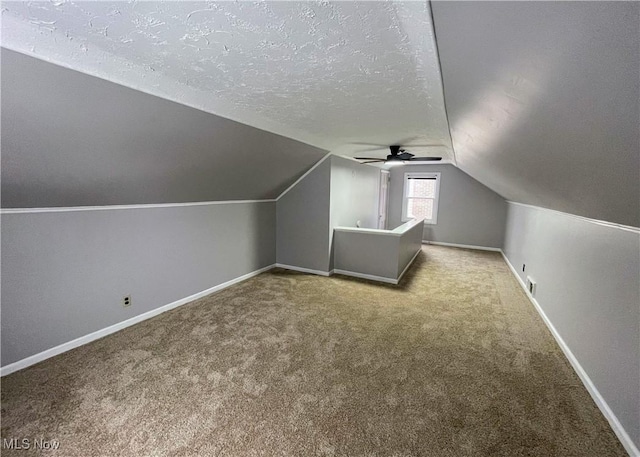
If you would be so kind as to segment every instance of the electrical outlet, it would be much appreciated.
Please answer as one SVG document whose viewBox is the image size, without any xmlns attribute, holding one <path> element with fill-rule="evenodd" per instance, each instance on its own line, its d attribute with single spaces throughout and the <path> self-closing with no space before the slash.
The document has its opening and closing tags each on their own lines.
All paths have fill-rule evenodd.
<svg viewBox="0 0 640 457">
<path fill-rule="evenodd" d="M 534 280 L 531 279 L 531 277 L 527 277 L 526 285 L 528 290 L 531 295 L 531 296 L 535 296 L 537 284 Z"/>
<path fill-rule="evenodd" d="M 524 273 L 526 265 L 524 263 L 522 266 L 522 270 Z"/>
<path fill-rule="evenodd" d="M 126 295 L 128 296 L 123 297 L 122 304 L 123 307 L 128 307 L 132 305 L 131 295 Z"/>
</svg>

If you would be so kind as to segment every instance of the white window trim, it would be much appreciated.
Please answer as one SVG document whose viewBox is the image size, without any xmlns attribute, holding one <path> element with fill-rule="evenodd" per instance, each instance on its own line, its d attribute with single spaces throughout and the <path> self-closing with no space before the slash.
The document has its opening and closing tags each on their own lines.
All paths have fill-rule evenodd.
<svg viewBox="0 0 640 457">
<path fill-rule="evenodd" d="M 437 225 L 437 219 L 439 203 L 439 192 L 441 176 L 441 172 L 413 172 L 413 173 L 404 173 L 403 193 L 402 206 L 402 221 L 406 222 L 412 219 L 407 217 L 407 211 L 408 201 L 407 199 L 408 183 L 409 178 L 436 178 L 436 184 L 434 201 L 433 212 L 433 217 L 430 221 L 425 219 L 424 223 L 430 225 Z"/>
</svg>

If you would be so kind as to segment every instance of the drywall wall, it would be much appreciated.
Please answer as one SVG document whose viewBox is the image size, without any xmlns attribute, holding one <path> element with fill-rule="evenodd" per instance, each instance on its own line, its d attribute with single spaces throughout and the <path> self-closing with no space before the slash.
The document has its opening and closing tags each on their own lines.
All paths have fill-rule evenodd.
<svg viewBox="0 0 640 457">
<path fill-rule="evenodd" d="M 334 232 L 334 243 L 335 273 L 392 283 L 396 284 L 417 254 L 421 249 L 422 226 L 420 221 L 412 220 L 393 230 L 366 229 L 343 227 L 335 227 Z"/>
<path fill-rule="evenodd" d="M 362 164 L 350 159 L 346 159 L 338 156 L 331 156 L 331 227 L 341 226 L 346 227 L 356 227 L 356 223 L 360 220 L 360 228 L 377 228 L 380 168 Z"/>
<path fill-rule="evenodd" d="M 380 170 L 376 168 L 334 155 L 329 155 L 277 200 L 277 263 L 327 273 L 333 269 L 333 227 L 341 225 L 354 227 L 359 219 L 362 227 L 376 228 L 379 176 Z"/>
<path fill-rule="evenodd" d="M 307 174 L 277 200 L 277 263 L 290 266 L 324 272 L 329 272 L 330 252 L 330 206 L 331 156 L 322 160 Z"/>
<path fill-rule="evenodd" d="M 402 204 L 404 180 L 404 172 L 441 172 L 437 224 L 433 225 L 425 224 L 423 240 L 485 247 L 502 248 L 507 207 L 503 198 L 453 165 L 410 165 L 390 168 L 389 217 L 390 228 L 402 224 Z"/>
<path fill-rule="evenodd" d="M 460 168 L 507 199 L 621 224 L 640 227 L 640 103 L 640 79 L 637 72 L 640 67 L 640 2 L 472 1 L 431 1 L 442 69 L 446 104 L 457 162 Z"/>
<path fill-rule="evenodd" d="M 405 227 L 407 227 L 400 239 L 398 262 L 398 277 L 400 277 L 408 267 L 410 263 L 416 256 L 417 252 L 421 251 L 422 245 L 422 231 L 417 221 L 409 221 Z M 416 226 L 412 226 L 412 224 L 416 224 Z"/>
<path fill-rule="evenodd" d="M 334 268 L 334 255 L 333 242 L 334 238 L 333 227 L 356 227 L 359 221 L 361 228 L 377 228 L 380 178 L 380 168 L 360 163 L 354 160 L 332 155 L 331 160 L 331 186 L 330 209 L 330 269 Z"/>
<path fill-rule="evenodd" d="M 640 231 L 624 229 L 545 209 L 509 203 L 504 252 L 523 281 L 530 275 L 537 283 L 535 299 L 635 444 L 640 449 Z"/>
<path fill-rule="evenodd" d="M 282 191 L 323 156 L 326 152 L 302 143 L 172 102 L 2 48 L 1 86 L 2 92 L 2 207 L 85 206 L 260 199 L 276 198 Z"/>
<path fill-rule="evenodd" d="M 259 202 L 134 209 L 117 209 L 15 214 L 2 214 L 1 236 L 2 366 L 6 365 L 212 287 L 274 263 L 275 259 L 275 202 Z M 123 309 L 122 298 L 131 294 L 132 306 Z"/>
<path fill-rule="evenodd" d="M 388 279 L 390 281 L 397 279 L 398 271 L 399 245 L 400 238 L 387 233 L 344 231 L 339 229 L 334 232 L 334 248 L 335 268 L 340 273 L 344 271 L 362 275 Z"/>
</svg>

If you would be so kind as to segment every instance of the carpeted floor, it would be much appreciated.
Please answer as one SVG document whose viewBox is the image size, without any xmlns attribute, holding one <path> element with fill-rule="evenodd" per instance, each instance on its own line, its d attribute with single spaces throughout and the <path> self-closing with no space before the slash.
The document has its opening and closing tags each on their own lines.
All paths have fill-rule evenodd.
<svg viewBox="0 0 640 457">
<path fill-rule="evenodd" d="M 626 454 L 499 254 L 426 246 L 399 286 L 389 286 L 338 276 L 326 278 L 277 269 L 2 379 L 2 438 L 46 438 L 60 441 L 60 449 L 41 454 L 72 456 L 375 456 L 621 456 Z M 28 455 L 27 451 L 4 451 L 2 455 Z"/>
</svg>

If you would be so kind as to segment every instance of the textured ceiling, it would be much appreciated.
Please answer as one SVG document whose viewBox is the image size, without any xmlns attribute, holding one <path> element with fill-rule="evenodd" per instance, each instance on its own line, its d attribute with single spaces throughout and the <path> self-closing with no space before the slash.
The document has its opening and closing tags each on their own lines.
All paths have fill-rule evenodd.
<svg viewBox="0 0 640 457">
<path fill-rule="evenodd" d="M 426 2 L 78 2 L 60 0 L 44 2 L 2 2 L 2 46 L 156 95 L 349 156 L 365 150 L 366 146 L 350 143 L 409 144 L 434 144 L 429 149 L 415 148 L 413 153 L 443 155 L 445 159 L 453 159 L 429 7 Z M 377 151 L 374 155 L 383 156 L 387 151 Z"/>
<path fill-rule="evenodd" d="M 479 181 L 511 200 L 625 225 L 640 226 L 640 28 L 640 2 L 461 2 L 433 1 L 432 6 L 452 137 L 458 166 Z"/>
</svg>

